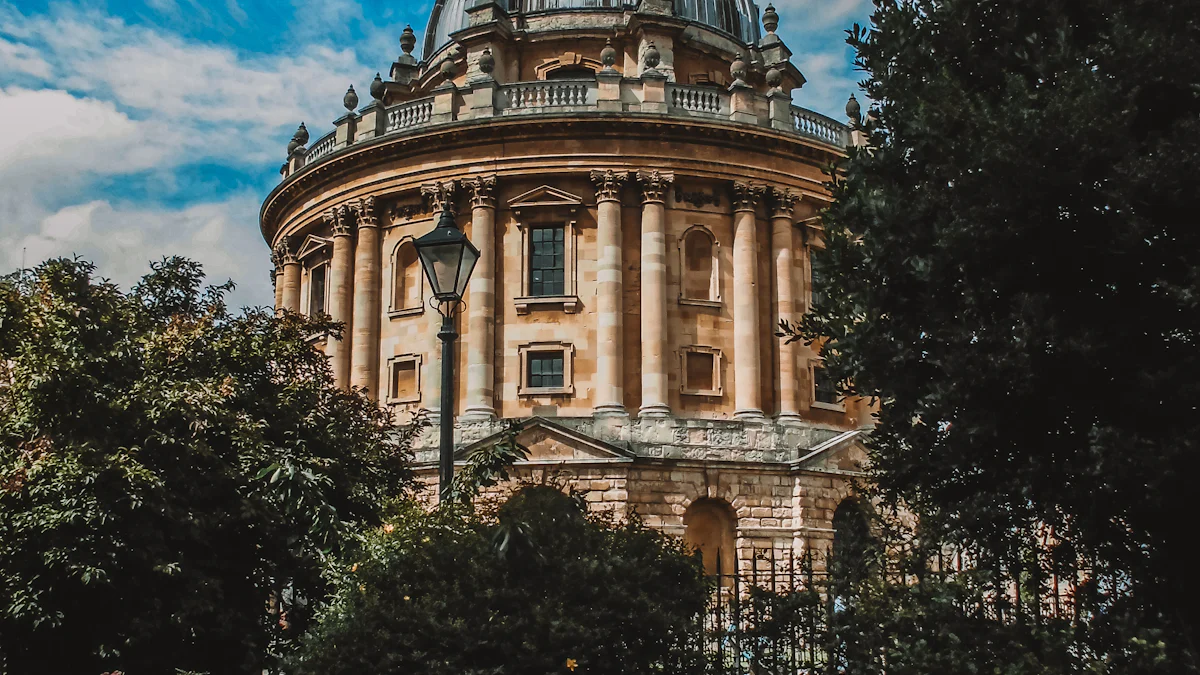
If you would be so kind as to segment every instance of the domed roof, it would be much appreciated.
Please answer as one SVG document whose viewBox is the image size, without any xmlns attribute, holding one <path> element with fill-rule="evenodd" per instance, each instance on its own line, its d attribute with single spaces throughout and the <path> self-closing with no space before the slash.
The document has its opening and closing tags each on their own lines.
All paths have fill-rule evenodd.
<svg viewBox="0 0 1200 675">
<path fill-rule="evenodd" d="M 748 44 L 756 43 L 761 36 L 758 9 L 753 0 L 674 0 L 676 16 L 703 24 L 726 33 Z M 424 53 L 427 58 L 450 41 L 449 35 L 468 26 L 467 7 L 472 6 L 476 0 L 436 0 L 425 35 Z M 507 4 L 509 13 L 529 14 L 567 10 L 607 10 L 620 11 L 636 7 L 637 0 L 500 0 L 502 4 Z"/>
</svg>

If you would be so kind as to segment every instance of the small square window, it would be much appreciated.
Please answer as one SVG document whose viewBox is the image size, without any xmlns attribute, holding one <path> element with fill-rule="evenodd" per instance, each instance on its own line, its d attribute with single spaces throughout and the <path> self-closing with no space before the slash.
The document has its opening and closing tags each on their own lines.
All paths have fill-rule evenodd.
<svg viewBox="0 0 1200 675">
<path fill-rule="evenodd" d="M 389 363 L 388 402 L 393 403 L 408 403 L 420 401 L 421 396 L 420 381 L 421 356 L 417 355 L 404 355 L 393 358 Z"/>
<path fill-rule="evenodd" d="M 828 373 L 826 369 L 819 365 L 814 365 L 813 370 L 814 394 L 814 402 L 821 407 L 832 407 L 840 409 L 843 405 L 838 392 L 837 384 Z"/>
<path fill-rule="evenodd" d="M 535 227 L 530 230 L 530 295 L 535 296 L 560 296 L 565 294 L 565 273 L 566 267 L 565 244 L 565 228 L 561 226 Z"/>
<path fill-rule="evenodd" d="M 521 367 L 521 376 L 519 380 L 518 395 L 527 396 L 574 394 L 572 368 L 573 347 L 569 343 L 557 342 L 544 342 L 520 345 L 518 351 Z"/>
<path fill-rule="evenodd" d="M 721 396 L 723 392 L 722 388 L 720 367 L 721 363 L 721 351 L 715 348 L 696 345 L 684 347 L 681 352 L 681 393 L 686 395 L 709 396 Z"/>
</svg>

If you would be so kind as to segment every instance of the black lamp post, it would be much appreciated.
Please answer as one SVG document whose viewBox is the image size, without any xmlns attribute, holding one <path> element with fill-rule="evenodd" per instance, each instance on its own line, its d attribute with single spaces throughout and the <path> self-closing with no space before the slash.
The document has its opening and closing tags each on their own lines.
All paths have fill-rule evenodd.
<svg viewBox="0 0 1200 675">
<path fill-rule="evenodd" d="M 433 292 L 433 300 L 443 319 L 438 335 L 442 343 L 439 461 L 439 480 L 441 501 L 449 499 L 453 472 L 454 342 L 458 337 L 453 318 L 465 293 L 470 276 L 479 257 L 479 251 L 458 228 L 448 204 L 441 214 L 436 228 L 413 242 L 425 273 Z"/>
</svg>

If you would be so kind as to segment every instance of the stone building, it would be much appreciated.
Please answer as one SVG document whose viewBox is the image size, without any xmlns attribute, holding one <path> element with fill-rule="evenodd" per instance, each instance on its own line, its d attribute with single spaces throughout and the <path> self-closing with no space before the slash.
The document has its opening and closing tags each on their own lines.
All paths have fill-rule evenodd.
<svg viewBox="0 0 1200 675">
<path fill-rule="evenodd" d="M 305 313 L 325 312 L 348 325 L 344 340 L 324 343 L 338 385 L 364 387 L 399 417 L 439 406 L 439 323 L 412 242 L 433 227 L 441 210 L 450 209 L 481 254 L 460 314 L 454 436 L 461 456 L 497 438 L 506 420 L 520 420 L 520 439 L 532 452 L 519 471 L 534 478 L 552 471 L 583 490 L 595 509 L 640 513 L 646 522 L 699 545 L 710 569 L 749 571 L 756 556 L 777 559 L 829 546 L 835 509 L 848 497 L 862 451 L 858 439 L 871 414 L 862 401 L 838 400 L 816 353 L 802 344 L 784 345 L 773 333 L 780 319 L 796 320 L 822 288 L 810 275 L 810 250 L 822 246 L 818 212 L 828 199 L 823 169 L 843 155 L 851 134 L 847 126 L 793 104 L 793 92 L 806 83 L 775 31 L 780 17 L 745 0 L 436 0 L 418 61 L 415 34 L 407 28 L 387 80 L 377 74 L 364 107 L 352 88 L 333 130 L 311 143 L 303 124 L 291 143 L 281 182 L 261 207 L 261 232 L 274 251 L 277 307 Z M 436 428 L 417 450 L 435 481 Z"/>
</svg>

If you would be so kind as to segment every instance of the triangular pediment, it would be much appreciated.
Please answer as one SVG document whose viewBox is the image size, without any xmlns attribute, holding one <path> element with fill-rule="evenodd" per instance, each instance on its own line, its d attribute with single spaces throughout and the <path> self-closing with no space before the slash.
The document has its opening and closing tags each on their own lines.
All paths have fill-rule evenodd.
<svg viewBox="0 0 1200 675">
<path fill-rule="evenodd" d="M 842 433 L 809 449 L 801 451 L 801 457 L 791 466 L 796 469 L 858 474 L 862 472 L 868 457 L 863 441 L 866 432 L 862 430 L 854 430 Z"/>
<path fill-rule="evenodd" d="M 331 245 L 332 240 L 309 234 L 304 240 L 298 250 L 297 259 L 303 259 L 307 257 L 318 253 L 322 251 L 327 247 Z"/>
<path fill-rule="evenodd" d="M 508 203 L 511 209 L 548 208 L 560 208 L 564 207 L 574 209 L 580 207 L 583 203 L 582 198 L 578 196 L 548 185 L 543 185 L 511 199 Z"/>
<path fill-rule="evenodd" d="M 575 430 L 539 417 L 533 417 L 518 424 L 516 441 L 528 450 L 528 458 L 517 464 L 535 464 L 595 462 L 632 462 L 633 453 L 610 443 L 599 440 Z M 460 449 L 456 454 L 456 460 L 465 460 L 477 449 L 494 444 L 504 437 L 504 432 L 499 432 Z"/>
</svg>

